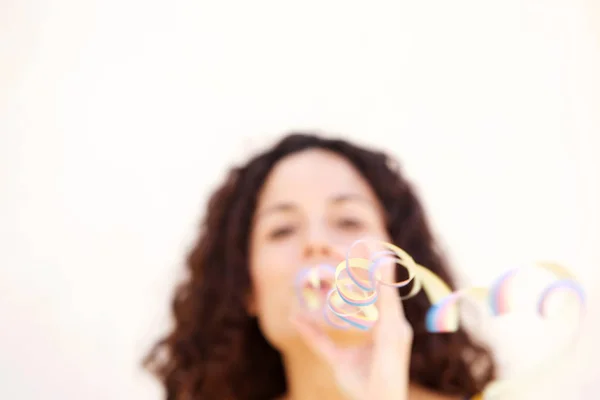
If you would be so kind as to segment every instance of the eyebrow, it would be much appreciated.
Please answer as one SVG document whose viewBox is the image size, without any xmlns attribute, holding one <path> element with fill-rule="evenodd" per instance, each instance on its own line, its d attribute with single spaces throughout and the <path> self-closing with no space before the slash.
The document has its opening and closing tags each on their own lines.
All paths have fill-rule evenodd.
<svg viewBox="0 0 600 400">
<path fill-rule="evenodd" d="M 257 217 L 262 217 L 268 214 L 271 214 L 277 212 L 281 212 L 292 211 L 298 208 L 297 207 L 296 205 L 292 203 L 287 202 L 285 203 L 280 203 L 273 206 L 268 207 L 263 210 L 258 212 Z"/>
<path fill-rule="evenodd" d="M 340 194 L 332 197 L 329 202 L 335 205 L 343 203 L 352 201 L 356 201 L 365 203 L 369 205 L 373 205 L 371 201 L 365 197 L 361 195 L 354 193 L 346 193 L 344 194 Z M 297 210 L 298 206 L 291 202 L 283 202 L 266 208 L 258 213 L 256 217 L 263 217 L 263 216 L 277 212 L 288 212 L 292 211 Z"/>
<path fill-rule="evenodd" d="M 329 201 L 335 204 L 337 204 L 352 201 L 356 201 L 363 202 L 369 204 L 373 203 L 370 200 L 359 194 L 353 193 L 347 193 L 345 194 L 341 194 L 333 197 L 333 198 Z"/>
</svg>

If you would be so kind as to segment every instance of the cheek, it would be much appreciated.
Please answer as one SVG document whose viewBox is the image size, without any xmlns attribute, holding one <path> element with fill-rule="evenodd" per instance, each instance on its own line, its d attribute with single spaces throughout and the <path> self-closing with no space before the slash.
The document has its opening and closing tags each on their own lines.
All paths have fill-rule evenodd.
<svg viewBox="0 0 600 400">
<path fill-rule="evenodd" d="M 253 296 L 254 310 L 263 333 L 270 343 L 278 348 L 284 345 L 293 334 L 293 328 L 289 320 L 289 315 L 294 311 L 297 302 L 294 287 L 294 280 L 296 275 L 298 260 L 293 260 L 293 252 L 286 246 L 267 246 L 262 247 L 260 251 L 253 254 L 251 266 L 251 273 L 253 284 Z"/>
<path fill-rule="evenodd" d="M 252 259 L 251 270 L 255 300 L 259 313 L 266 308 L 272 308 L 278 304 L 285 304 L 286 299 L 282 298 L 293 289 L 293 282 L 295 271 L 296 260 L 293 259 L 293 254 L 288 247 L 272 246 L 266 245 L 256 252 Z"/>
</svg>

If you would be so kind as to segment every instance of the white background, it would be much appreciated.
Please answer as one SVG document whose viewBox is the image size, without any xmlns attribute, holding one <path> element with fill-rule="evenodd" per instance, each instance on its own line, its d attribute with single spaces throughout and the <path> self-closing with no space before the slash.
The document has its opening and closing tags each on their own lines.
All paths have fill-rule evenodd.
<svg viewBox="0 0 600 400">
<path fill-rule="evenodd" d="M 140 360 L 148 347 L 168 326 L 168 301 L 206 198 L 232 162 L 239 162 L 289 129 L 313 128 L 342 134 L 363 143 L 385 147 L 398 156 L 423 196 L 437 230 L 466 283 L 485 284 L 513 264 L 536 259 L 551 259 L 568 264 L 584 281 L 593 315 L 599 302 L 600 186 L 600 52 L 599 7 L 596 0 L 414 1 L 216 1 L 64 0 L 56 2 L 4 0 L 0 3 L 0 387 L 1 399 L 161 399 L 161 388 L 139 368 Z M 538 388 L 557 395 L 559 386 L 574 390 L 567 398 L 593 398 L 599 392 L 593 371 L 600 350 L 592 338 L 600 333 L 596 315 L 586 324 L 580 352 L 571 359 L 565 382 L 546 383 Z M 538 324 L 519 322 L 485 329 L 503 349 L 505 373 L 531 355 L 547 352 Z"/>
</svg>

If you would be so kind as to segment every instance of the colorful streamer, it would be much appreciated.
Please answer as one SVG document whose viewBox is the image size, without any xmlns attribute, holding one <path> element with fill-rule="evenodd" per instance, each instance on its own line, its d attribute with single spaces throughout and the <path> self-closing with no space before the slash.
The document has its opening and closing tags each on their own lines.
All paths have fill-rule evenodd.
<svg viewBox="0 0 600 400">
<path fill-rule="evenodd" d="M 349 248 L 346 259 L 336 266 L 322 265 L 302 270 L 297 278 L 296 285 L 301 303 L 312 310 L 321 309 L 326 322 L 338 329 L 352 329 L 369 330 L 376 324 L 379 314 L 376 305 L 379 284 L 399 288 L 412 284 L 412 289 L 402 299 L 409 299 L 423 290 L 432 305 L 426 315 L 426 329 L 433 333 L 454 332 L 458 330 L 460 323 L 459 308 L 460 300 L 466 297 L 484 303 L 492 316 L 504 315 L 514 311 L 515 303 L 510 296 L 517 276 L 524 268 L 512 269 L 502 275 L 488 287 L 477 287 L 464 289 L 454 292 L 435 274 L 427 268 L 416 263 L 410 255 L 400 248 L 392 244 L 370 239 L 364 239 L 354 242 Z M 552 298 L 561 293 L 575 294 L 582 313 L 585 307 L 585 293 L 574 275 L 564 267 L 554 263 L 540 262 L 531 266 L 551 273 L 556 279 L 544 289 L 538 298 L 537 311 L 541 317 L 547 318 L 550 314 L 549 305 Z M 481 396 L 487 398 L 531 378 L 533 374 L 526 374 L 523 379 L 493 382 Z M 323 276 L 333 280 L 333 285 L 323 300 L 313 289 L 319 288 Z M 394 272 L 396 264 L 405 269 L 408 276 L 405 280 L 396 281 Z M 367 254 L 362 257 L 352 257 L 354 251 L 361 244 L 368 248 Z M 561 358 L 572 342 L 556 350 L 555 356 Z M 385 266 L 394 267 L 386 273 Z M 310 282 L 310 288 L 305 285 L 306 281 Z"/>
</svg>

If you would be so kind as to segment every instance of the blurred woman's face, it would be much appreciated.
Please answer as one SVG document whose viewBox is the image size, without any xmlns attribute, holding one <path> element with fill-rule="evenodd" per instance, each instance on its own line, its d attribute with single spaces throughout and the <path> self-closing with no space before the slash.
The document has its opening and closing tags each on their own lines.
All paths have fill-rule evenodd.
<svg viewBox="0 0 600 400">
<path fill-rule="evenodd" d="M 250 251 L 250 265 L 253 284 L 253 294 L 250 309 L 258 318 L 263 333 L 273 345 L 283 351 L 295 342 L 297 335 L 294 326 L 288 318 L 299 309 L 298 297 L 294 287 L 294 281 L 303 268 L 324 264 L 335 266 L 344 259 L 346 250 L 355 240 L 365 237 L 375 237 L 388 241 L 382 208 L 369 184 L 349 162 L 334 153 L 316 149 L 296 153 L 281 160 L 274 168 L 266 181 L 260 194 L 252 229 Z M 331 285 L 333 277 L 323 275 L 320 288 L 308 289 L 316 291 L 315 295 L 323 298 Z M 310 287 L 308 279 L 304 284 Z"/>
</svg>

